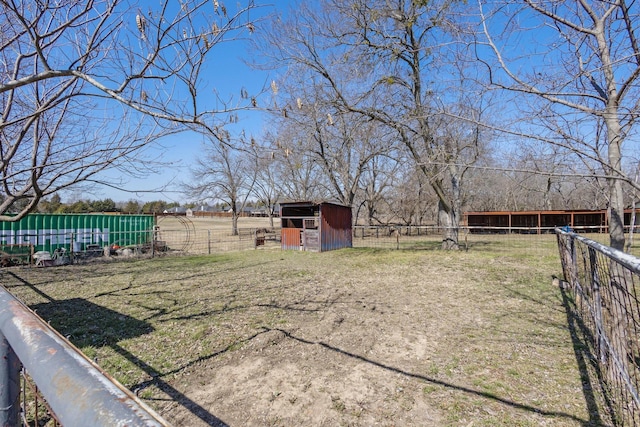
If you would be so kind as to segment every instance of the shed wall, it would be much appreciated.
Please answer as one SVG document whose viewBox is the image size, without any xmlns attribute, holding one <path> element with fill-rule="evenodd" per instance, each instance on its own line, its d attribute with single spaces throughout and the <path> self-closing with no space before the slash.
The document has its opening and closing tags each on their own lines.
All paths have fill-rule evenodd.
<svg viewBox="0 0 640 427">
<path fill-rule="evenodd" d="M 321 251 L 326 251 L 339 249 L 343 248 L 352 247 L 352 213 L 350 208 L 332 205 L 323 205 L 321 208 Z"/>
</svg>

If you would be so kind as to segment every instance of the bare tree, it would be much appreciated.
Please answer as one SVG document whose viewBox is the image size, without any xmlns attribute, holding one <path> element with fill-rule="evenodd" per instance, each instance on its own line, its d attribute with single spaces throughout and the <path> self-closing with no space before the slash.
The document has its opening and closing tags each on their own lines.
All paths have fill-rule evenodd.
<svg viewBox="0 0 640 427">
<path fill-rule="evenodd" d="M 273 92 L 272 125 L 277 128 L 286 129 L 286 133 L 295 136 L 296 145 L 288 145 L 285 150 L 295 150 L 317 166 L 324 176 L 317 183 L 325 187 L 325 193 L 332 199 L 346 206 L 353 206 L 356 196 L 360 190 L 360 182 L 363 175 L 371 166 L 373 159 L 389 151 L 388 137 L 383 136 L 379 124 L 366 119 L 361 115 L 342 110 L 335 104 L 332 91 L 327 91 L 323 84 L 316 84 L 314 79 L 309 80 L 306 72 L 298 72 L 300 68 L 294 63 L 280 79 L 278 85 L 275 81 L 271 84 Z"/>
<path fill-rule="evenodd" d="M 326 194 L 323 189 L 324 185 L 320 166 L 307 156 L 303 147 L 303 141 L 293 128 L 286 126 L 279 126 L 276 134 L 267 134 L 266 139 L 268 155 L 274 160 L 275 176 L 280 185 L 283 198 L 294 200 L 316 200 L 324 198 Z"/>
<path fill-rule="evenodd" d="M 397 152 L 392 150 L 386 155 L 380 155 L 373 158 L 369 166 L 362 175 L 360 181 L 360 201 L 357 205 L 355 220 L 358 224 L 361 209 L 364 208 L 366 213 L 366 225 L 372 225 L 375 223 L 384 224 L 388 224 L 390 219 L 386 206 L 386 199 L 394 190 L 393 184 L 400 171 L 403 162 L 400 158 Z M 403 185 L 400 182 L 395 184 Z"/>
<path fill-rule="evenodd" d="M 232 11 L 219 2 L 196 0 L 177 2 L 169 0 L 138 7 L 121 0 L 90 0 L 83 2 L 22 1 L 0 0 L 0 220 L 18 220 L 36 207 L 39 200 L 58 191 L 97 180 L 96 175 L 107 169 L 119 169 L 126 175 L 144 170 L 145 165 L 137 154 L 159 135 L 181 130 L 180 124 L 203 126 L 217 136 L 227 116 L 220 116 L 246 106 L 218 97 L 215 103 L 207 104 L 202 99 L 203 83 L 201 78 L 208 57 L 218 44 L 238 37 L 243 32 L 252 32 L 255 27 L 248 14 L 255 6 L 252 0 Z M 6 215 L 18 209 L 18 216 Z M 204 94 L 211 99 L 210 89 Z"/>
<path fill-rule="evenodd" d="M 329 103 L 323 102 L 322 94 L 310 93 L 300 105 L 289 109 L 285 125 L 298 135 L 300 145 L 296 149 L 319 167 L 324 177 L 321 182 L 327 186 L 326 192 L 333 199 L 346 206 L 353 206 L 364 173 L 373 166 L 373 160 L 390 149 L 377 131 L 380 125 L 363 119 L 362 116 L 347 112 L 336 112 Z M 313 100 L 313 104 L 306 105 L 307 100 Z"/>
<path fill-rule="evenodd" d="M 191 169 L 193 179 L 186 187 L 191 196 L 198 199 L 222 200 L 229 204 L 232 217 L 232 235 L 238 235 L 238 219 L 245 208 L 254 188 L 257 171 L 254 165 L 255 158 L 245 151 L 236 149 L 225 143 L 219 141 L 209 134 L 207 142 L 203 147 L 203 155 L 196 160 L 196 165 Z"/>
<path fill-rule="evenodd" d="M 509 202 L 514 194 L 519 194 L 519 189 L 515 188 L 513 179 L 510 173 L 498 170 L 495 163 L 491 163 L 486 169 L 472 169 L 468 175 L 468 192 L 465 206 L 467 211 L 495 211 L 518 210 L 512 208 Z"/>
<path fill-rule="evenodd" d="M 589 176 L 589 171 L 580 173 L 568 165 L 561 162 L 561 157 L 547 151 L 548 147 L 541 147 L 539 152 L 533 158 L 531 153 L 519 153 L 511 158 L 476 165 L 470 170 L 467 187 L 468 194 L 465 198 L 466 210 L 482 211 L 561 210 L 565 209 L 584 210 L 600 210 L 606 199 L 606 185 L 603 179 L 598 176 Z"/>
<path fill-rule="evenodd" d="M 434 118 L 434 113 L 442 113 L 442 105 L 451 101 L 446 95 L 451 76 L 458 72 L 450 48 L 454 40 L 450 31 L 455 29 L 449 17 L 456 2 L 443 1 L 423 2 L 408 0 L 325 0 L 316 8 L 303 4 L 289 15 L 287 22 L 276 22 L 268 34 L 265 44 L 276 47 L 271 52 L 275 61 L 294 67 L 297 73 L 304 74 L 328 95 L 337 110 L 358 115 L 393 130 L 399 143 L 403 145 L 437 196 L 441 224 L 445 232 L 443 239 L 443 248 L 458 248 L 458 230 L 460 219 L 460 178 L 467 166 L 459 168 L 460 162 L 453 157 L 470 141 L 464 141 L 460 147 L 454 148 L 458 141 L 454 135 L 445 135 L 445 130 L 436 128 L 445 122 Z"/>
<path fill-rule="evenodd" d="M 414 162 L 408 161 L 403 161 L 396 172 L 392 185 L 387 192 L 385 196 L 385 200 L 387 204 L 388 218 L 390 222 L 397 223 L 399 222 L 405 225 L 422 225 L 428 220 L 433 224 L 437 219 L 437 205 L 438 199 L 423 173 L 417 168 Z"/>
<path fill-rule="evenodd" d="M 252 138 L 249 152 L 253 158 L 252 166 L 255 170 L 254 172 L 256 179 L 253 188 L 253 195 L 256 196 L 257 200 L 265 206 L 271 227 L 274 227 L 274 211 L 276 204 L 280 201 L 283 191 L 277 177 L 277 162 L 275 158 L 275 154 L 269 148 L 261 147 Z"/>
<path fill-rule="evenodd" d="M 512 159 L 511 164 L 517 171 L 511 175 L 517 177 L 521 209 L 536 210 L 570 209 L 569 202 L 567 198 L 571 184 L 579 182 L 583 178 L 573 176 L 572 163 L 576 160 L 575 156 L 559 147 L 542 143 L 522 147 L 517 154 L 517 158 Z"/>
<path fill-rule="evenodd" d="M 624 212 L 623 181 L 635 186 L 634 180 L 623 171 L 624 141 L 632 134 L 639 112 L 640 47 L 637 36 L 638 12 L 624 0 L 548 2 L 527 0 L 522 4 L 487 4 L 480 2 L 482 37 L 477 46 L 478 57 L 487 65 L 491 85 L 531 97 L 532 109 L 527 111 L 528 117 L 548 132 L 540 133 L 540 128 L 533 130 L 531 122 L 514 132 L 528 135 L 571 150 L 576 154 L 600 163 L 608 182 L 608 208 L 610 240 L 611 246 L 622 250 L 624 246 Z"/>
</svg>

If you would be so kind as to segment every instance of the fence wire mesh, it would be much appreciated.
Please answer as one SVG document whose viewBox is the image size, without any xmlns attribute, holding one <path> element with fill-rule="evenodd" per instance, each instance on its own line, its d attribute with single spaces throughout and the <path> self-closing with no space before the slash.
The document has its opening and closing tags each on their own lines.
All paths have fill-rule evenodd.
<svg viewBox="0 0 640 427">
<path fill-rule="evenodd" d="M 160 227 L 155 238 L 169 249 L 169 253 L 208 254 L 220 252 L 255 249 L 279 249 L 281 245 L 281 229 L 277 227 L 241 227 L 235 236 L 229 229 L 199 227 L 197 221 L 195 228 L 187 232 L 181 227 Z M 556 239 L 552 229 L 537 230 L 527 229 L 518 230 L 514 229 L 509 232 L 499 229 L 488 231 L 487 227 L 479 228 L 461 227 L 458 232 L 459 243 L 462 250 L 497 249 L 503 248 L 506 252 L 518 247 L 533 255 L 557 257 Z M 435 226 L 353 226 L 352 247 L 363 248 L 396 249 L 401 250 L 440 249 L 442 245 L 444 228 Z"/>
<path fill-rule="evenodd" d="M 203 224 L 196 219 L 192 228 L 172 223 L 161 225 L 158 229 L 155 237 L 160 244 L 168 247 L 168 253 L 209 254 L 220 252 L 254 249 L 279 249 L 281 245 L 281 229 L 277 227 L 240 227 L 235 235 L 231 231 L 230 227 L 212 227 L 207 223 Z M 517 248 L 532 255 L 557 257 L 556 239 L 552 229 L 519 229 L 513 228 L 507 232 L 503 229 L 462 227 L 457 231 L 461 250 L 503 249 L 506 253 Z M 352 247 L 364 248 L 397 249 L 401 250 L 440 249 L 442 245 L 444 228 L 435 226 L 353 226 Z"/>
<path fill-rule="evenodd" d="M 37 386 L 23 367 L 20 373 L 21 382 L 20 405 L 20 417 L 23 426 L 57 427 L 62 425 L 49 405 L 42 395 Z"/>
<path fill-rule="evenodd" d="M 572 309 L 580 327 L 582 339 L 590 364 L 589 374 L 593 376 L 589 383 L 597 387 L 597 404 L 609 414 L 616 425 L 640 426 L 640 400 L 638 394 L 640 383 L 640 344 L 638 340 L 640 328 L 640 305 L 639 301 L 640 259 L 609 247 L 573 232 L 557 230 L 557 241 L 566 285 L 564 289 L 570 297 Z"/>
<path fill-rule="evenodd" d="M 488 249 L 507 252 L 517 249 L 522 252 L 538 256 L 557 256 L 556 240 L 552 229 L 522 228 L 513 228 L 509 230 L 502 228 L 478 227 L 459 227 L 458 232 L 458 242 L 461 250 L 481 250 Z M 412 249 L 441 249 L 445 228 L 436 226 L 354 226 L 353 231 L 353 246 L 361 248 Z"/>
<path fill-rule="evenodd" d="M 236 236 L 231 232 L 212 229 L 197 229 L 187 235 L 184 229 L 179 228 L 159 229 L 157 233 L 157 239 L 168 247 L 169 253 L 209 254 L 221 252 L 263 248 L 280 248 L 280 229 L 250 227 L 252 228 L 239 228 Z"/>
</svg>

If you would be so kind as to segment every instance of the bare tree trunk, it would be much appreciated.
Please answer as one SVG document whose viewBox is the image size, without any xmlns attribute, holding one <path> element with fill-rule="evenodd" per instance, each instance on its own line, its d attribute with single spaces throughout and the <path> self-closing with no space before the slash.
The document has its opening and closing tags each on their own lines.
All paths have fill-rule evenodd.
<svg viewBox="0 0 640 427">
<path fill-rule="evenodd" d="M 440 198 L 438 205 L 439 222 L 443 225 L 443 236 L 442 249 L 449 250 L 459 250 L 459 233 L 460 219 L 459 215 L 460 209 L 460 199 L 461 195 L 459 179 L 457 175 L 457 168 L 453 165 L 449 165 L 449 171 L 451 174 L 451 191 L 452 199 L 450 203 L 446 204 Z"/>
<path fill-rule="evenodd" d="M 544 196 L 544 206 L 546 210 L 552 210 L 552 205 L 550 196 L 552 184 L 552 181 L 550 175 L 547 179 L 547 181 Z"/>
<path fill-rule="evenodd" d="M 626 243 L 626 250 L 629 254 L 633 246 L 633 242 L 636 223 L 636 217 L 637 195 L 637 189 L 634 187 L 632 199 L 631 216 L 629 227 L 629 237 Z M 638 175 L 640 172 L 639 168 L 636 171 L 635 182 L 637 185 L 638 181 Z"/>
<path fill-rule="evenodd" d="M 239 233 L 238 232 L 238 221 L 239 213 L 237 207 L 236 201 L 232 201 L 231 205 L 232 217 L 232 235 L 236 237 Z"/>
<path fill-rule="evenodd" d="M 608 209 L 609 227 L 610 243 L 611 247 L 620 250 L 624 250 L 625 241 L 624 230 L 624 199 L 622 185 L 622 181 L 615 177 L 608 179 L 609 191 L 609 204 Z M 608 151 L 609 163 L 612 167 L 611 175 L 616 175 L 617 171 L 621 171 L 620 128 L 617 114 L 606 115 L 606 122 L 609 142 Z"/>
<path fill-rule="evenodd" d="M 438 220 L 439 224 L 442 229 L 443 238 L 442 245 L 442 249 L 447 250 L 458 250 L 459 248 L 458 238 L 459 232 L 459 225 L 458 216 L 455 211 L 449 208 L 441 201 L 438 201 Z"/>
</svg>

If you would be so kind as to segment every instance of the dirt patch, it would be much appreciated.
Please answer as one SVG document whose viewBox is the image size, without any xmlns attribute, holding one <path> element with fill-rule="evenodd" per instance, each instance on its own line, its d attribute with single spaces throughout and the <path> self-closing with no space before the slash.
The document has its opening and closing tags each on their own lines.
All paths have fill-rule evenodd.
<svg viewBox="0 0 640 427">
<path fill-rule="evenodd" d="M 450 253 L 435 251 L 352 250 L 318 253 L 251 251 L 214 257 L 183 257 L 89 266 L 71 266 L 48 270 L 20 269 L 3 276 L 11 291 L 31 305 L 80 299 L 143 323 L 139 334 L 97 336 L 106 328 L 99 319 L 87 320 L 91 313 L 81 314 L 71 326 L 68 312 L 63 328 L 92 330 L 92 341 L 83 336 L 83 350 L 175 425 L 283 426 L 300 425 L 326 426 L 345 425 L 465 426 L 526 425 L 582 426 L 594 420 L 587 407 L 558 289 L 551 286 L 550 278 L 560 267 L 554 262 L 529 264 L 524 257 L 502 255 L 498 261 L 492 252 Z"/>
</svg>

